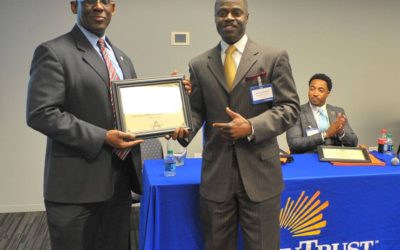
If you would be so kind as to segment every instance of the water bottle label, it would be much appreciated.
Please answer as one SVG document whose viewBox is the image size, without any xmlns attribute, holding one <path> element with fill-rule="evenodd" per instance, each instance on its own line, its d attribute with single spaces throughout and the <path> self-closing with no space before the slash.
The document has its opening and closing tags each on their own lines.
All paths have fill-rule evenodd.
<svg viewBox="0 0 400 250">
<path fill-rule="evenodd" d="M 175 176 L 176 172 L 176 168 L 175 159 L 173 156 L 174 155 L 167 155 L 164 160 L 164 176 L 168 177 Z"/>
<path fill-rule="evenodd" d="M 165 169 L 167 171 L 174 171 L 176 169 L 175 164 L 171 163 L 173 164 L 170 163 L 168 164 L 166 164 Z"/>
</svg>

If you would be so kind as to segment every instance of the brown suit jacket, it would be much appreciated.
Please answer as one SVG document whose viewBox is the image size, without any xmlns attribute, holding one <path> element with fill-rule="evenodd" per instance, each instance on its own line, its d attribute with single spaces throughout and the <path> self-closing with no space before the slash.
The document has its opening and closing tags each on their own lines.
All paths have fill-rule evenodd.
<svg viewBox="0 0 400 250">
<path fill-rule="evenodd" d="M 191 60 L 189 64 L 190 76 L 193 88 L 190 100 L 192 110 L 195 134 L 204 125 L 204 142 L 202 170 L 200 193 L 204 198 L 215 201 L 223 201 L 228 198 L 229 184 L 232 168 L 232 155 L 235 151 L 245 190 L 252 201 L 263 201 L 280 193 L 284 187 L 279 156 L 279 148 L 276 137 L 284 132 L 295 123 L 299 112 L 299 101 L 291 71 L 288 56 L 285 51 L 267 47 L 262 47 L 253 42 L 248 40 L 237 71 L 233 89 L 230 93 L 226 86 L 219 45 Z M 212 127 L 213 122 L 227 122 L 231 120 L 224 110 L 227 106 L 250 121 L 254 129 L 255 139 L 251 141 L 244 139 L 233 141 L 226 140 L 220 134 L 218 129 Z M 268 74 L 262 79 L 264 83 L 273 83 L 274 101 L 258 104 L 253 104 L 250 94 L 250 87 L 258 85 L 256 80 L 247 81 L 246 77 L 258 75 L 262 69 Z"/>
</svg>

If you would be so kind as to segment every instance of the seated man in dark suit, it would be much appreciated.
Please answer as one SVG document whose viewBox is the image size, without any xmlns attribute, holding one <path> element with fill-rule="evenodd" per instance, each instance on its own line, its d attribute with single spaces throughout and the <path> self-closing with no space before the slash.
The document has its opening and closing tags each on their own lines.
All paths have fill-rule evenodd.
<svg viewBox="0 0 400 250">
<path fill-rule="evenodd" d="M 332 82 L 330 78 L 324 74 L 315 74 L 309 81 L 309 90 L 308 92 L 309 102 L 301 106 L 301 112 L 299 118 L 294 126 L 287 131 L 286 136 L 291 153 L 309 153 L 316 152 L 318 145 L 351 146 L 356 146 L 358 142 L 358 138 L 351 128 L 344 111 L 342 108 L 326 104 L 326 100 L 329 95 L 332 88 Z"/>
</svg>

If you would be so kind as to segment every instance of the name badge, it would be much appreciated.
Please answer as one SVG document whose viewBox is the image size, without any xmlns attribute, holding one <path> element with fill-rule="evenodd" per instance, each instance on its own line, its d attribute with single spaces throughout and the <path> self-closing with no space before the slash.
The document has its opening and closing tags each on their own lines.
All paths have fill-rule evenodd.
<svg viewBox="0 0 400 250">
<path fill-rule="evenodd" d="M 273 101 L 274 98 L 273 93 L 272 84 L 264 84 L 262 85 L 250 87 L 250 91 L 253 104 L 257 104 Z"/>
<path fill-rule="evenodd" d="M 306 132 L 307 136 L 311 136 L 316 134 L 319 133 L 319 129 L 317 128 L 310 128 L 306 130 Z"/>
</svg>

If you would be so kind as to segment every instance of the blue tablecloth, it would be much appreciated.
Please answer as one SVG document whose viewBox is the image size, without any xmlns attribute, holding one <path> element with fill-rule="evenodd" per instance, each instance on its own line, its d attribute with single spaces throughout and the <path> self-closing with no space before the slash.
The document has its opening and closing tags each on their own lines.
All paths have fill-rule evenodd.
<svg viewBox="0 0 400 250">
<path fill-rule="evenodd" d="M 380 249 L 396 250 L 400 248 L 400 167 L 392 167 L 389 162 L 386 167 L 368 166 L 337 167 L 325 162 L 320 162 L 317 155 L 311 154 L 294 155 L 294 162 L 282 166 L 286 188 L 282 195 L 281 224 L 281 248 L 286 250 L 303 249 L 333 250 Z M 163 161 L 159 160 L 146 161 L 144 166 L 143 177 L 144 186 L 140 212 L 140 236 L 139 243 L 140 249 L 153 250 L 190 250 L 203 249 L 203 243 L 199 212 L 199 189 L 201 165 L 201 159 L 186 159 L 186 165 L 177 168 L 177 176 L 167 178 L 163 176 Z M 390 162 L 390 156 L 374 153 L 381 159 Z"/>
</svg>

